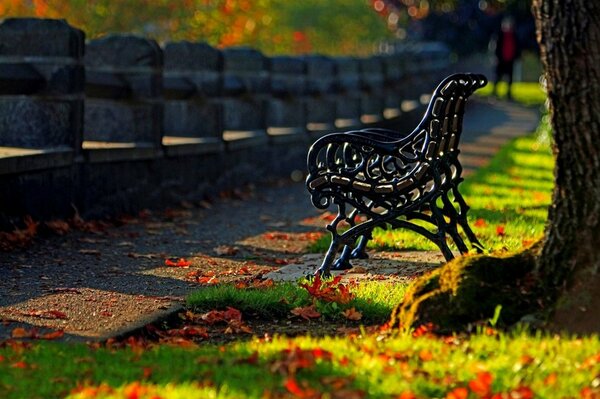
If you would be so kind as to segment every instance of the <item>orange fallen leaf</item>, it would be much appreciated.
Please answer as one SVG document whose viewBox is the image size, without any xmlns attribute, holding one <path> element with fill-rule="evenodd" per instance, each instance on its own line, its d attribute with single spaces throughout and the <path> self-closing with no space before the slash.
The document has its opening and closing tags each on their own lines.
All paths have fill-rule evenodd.
<svg viewBox="0 0 600 399">
<path fill-rule="evenodd" d="M 70 225 L 66 222 L 62 220 L 53 220 L 51 221 L 45 222 L 45 225 L 56 234 L 61 235 L 63 235 L 70 231 Z"/>
<path fill-rule="evenodd" d="M 505 229 L 504 225 L 500 225 L 496 227 L 496 234 L 501 237 L 505 236 Z"/>
<path fill-rule="evenodd" d="M 474 222 L 474 226 L 480 228 L 482 228 L 486 226 L 487 224 L 485 220 L 481 218 L 479 218 Z"/>
<path fill-rule="evenodd" d="M 165 262 L 165 266 L 169 267 L 173 267 L 188 268 L 191 264 L 191 262 L 183 258 L 179 258 L 177 261 L 173 261 L 170 259 L 166 259 Z"/>
<path fill-rule="evenodd" d="M 463 387 L 458 387 L 451 391 L 446 395 L 446 399 L 467 399 L 469 393 L 467 389 Z"/>
<path fill-rule="evenodd" d="M 476 374 L 476 378 L 468 382 L 469 389 L 474 393 L 480 397 L 488 397 L 491 393 L 491 385 L 493 381 L 493 376 L 488 372 L 481 372 Z"/>
<path fill-rule="evenodd" d="M 316 310 L 315 305 L 309 305 L 311 306 L 301 307 L 297 307 L 291 310 L 291 313 L 297 316 L 299 316 L 307 320 L 311 319 L 312 318 L 317 318 L 321 317 L 321 314 Z"/>
<path fill-rule="evenodd" d="M 424 349 L 419 352 L 419 357 L 421 360 L 422 361 L 429 361 L 433 359 L 434 357 L 432 353 L 428 350 Z"/>
<path fill-rule="evenodd" d="M 206 276 L 202 277 L 197 277 L 196 280 L 198 283 L 203 284 L 211 285 L 213 284 L 217 284 L 220 282 L 219 281 L 216 277 L 212 276 Z"/>
<path fill-rule="evenodd" d="M 58 339 L 64 336 L 64 331 L 62 330 L 59 330 L 51 332 L 44 334 L 43 334 L 38 338 L 46 340 L 51 340 Z"/>
<path fill-rule="evenodd" d="M 12 330 L 11 335 L 12 338 L 27 338 L 31 337 L 31 332 L 21 327 L 17 327 Z"/>
<path fill-rule="evenodd" d="M 356 321 L 361 319 L 362 317 L 362 313 L 358 311 L 353 307 L 352 308 L 346 309 L 342 314 L 344 317 L 350 320 L 354 320 Z"/>
</svg>

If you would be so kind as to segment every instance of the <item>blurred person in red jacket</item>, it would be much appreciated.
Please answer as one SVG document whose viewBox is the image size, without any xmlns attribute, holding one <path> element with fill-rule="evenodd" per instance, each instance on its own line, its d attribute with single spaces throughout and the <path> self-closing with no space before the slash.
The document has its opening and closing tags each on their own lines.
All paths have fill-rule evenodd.
<svg viewBox="0 0 600 399">
<path fill-rule="evenodd" d="M 515 22 L 514 18 L 510 16 L 505 16 L 502 21 L 500 30 L 492 44 L 495 48 L 495 56 L 496 60 L 495 77 L 493 92 L 496 96 L 498 84 L 505 75 L 508 81 L 507 99 L 512 99 L 511 89 L 513 78 L 513 73 L 515 61 L 520 57 L 521 50 L 517 34 L 515 28 Z"/>
</svg>

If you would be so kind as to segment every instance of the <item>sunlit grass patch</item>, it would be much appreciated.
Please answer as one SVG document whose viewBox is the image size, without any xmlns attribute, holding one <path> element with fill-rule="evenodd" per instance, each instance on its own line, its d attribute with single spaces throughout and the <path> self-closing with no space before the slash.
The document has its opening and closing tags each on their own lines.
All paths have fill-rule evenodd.
<svg viewBox="0 0 600 399">
<path fill-rule="evenodd" d="M 68 396 L 72 391 L 70 398 L 199 398 L 321 397 L 322 392 L 333 398 L 362 397 L 376 398 L 405 397 L 452 397 L 451 392 L 466 393 L 462 397 L 491 397 L 496 394 L 522 398 L 531 397 L 554 398 L 579 397 L 598 393 L 597 377 L 600 373 L 600 341 L 597 336 L 584 337 L 532 334 L 524 332 L 487 334 L 483 331 L 469 336 L 436 337 L 432 336 L 413 337 L 410 333 L 384 338 L 378 334 L 345 338 L 303 336 L 294 338 L 276 337 L 271 340 L 258 339 L 221 346 L 207 345 L 186 348 L 173 346 L 134 347 L 121 349 L 47 343 L 34 344 L 30 347 L 6 346 L 0 348 L 0 392 L 3 398 L 55 398 Z"/>
<path fill-rule="evenodd" d="M 547 96 L 538 82 L 514 82 L 511 89 L 512 95 L 512 99 L 516 102 L 530 106 L 537 105 L 541 105 L 545 103 Z M 493 95 L 493 81 L 490 81 L 487 85 L 476 92 L 476 95 L 483 96 L 489 96 Z M 498 83 L 497 94 L 504 99 L 509 85 L 503 81 Z"/>
<path fill-rule="evenodd" d="M 354 308 L 362 314 L 361 322 L 370 324 L 386 322 L 390 316 L 394 304 L 401 302 L 408 283 L 393 282 L 366 281 L 354 283 L 345 284 L 352 295 L 352 299 L 344 303 L 320 300 L 312 297 L 306 289 L 300 286 L 298 282 L 288 282 L 276 283 L 269 288 L 255 289 L 251 288 L 241 289 L 229 284 L 206 287 L 198 290 L 188 296 L 187 301 L 188 308 L 198 312 L 231 307 L 238 309 L 246 316 L 268 319 L 290 317 L 292 309 L 311 305 L 314 302 L 318 311 L 328 320 L 343 320 L 342 312 L 347 309 Z M 309 284 L 308 280 L 300 283 Z"/>
</svg>

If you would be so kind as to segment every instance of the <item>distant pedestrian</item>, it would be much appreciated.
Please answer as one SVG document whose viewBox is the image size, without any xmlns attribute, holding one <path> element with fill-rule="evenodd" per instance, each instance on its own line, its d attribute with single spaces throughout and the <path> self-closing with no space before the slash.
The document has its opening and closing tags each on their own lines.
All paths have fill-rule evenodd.
<svg viewBox="0 0 600 399">
<path fill-rule="evenodd" d="M 501 28 L 492 44 L 495 48 L 496 67 L 495 72 L 495 79 L 493 92 L 496 96 L 498 83 L 506 76 L 508 83 L 507 98 L 512 99 L 511 87 L 513 82 L 513 73 L 515 61 L 520 57 L 521 50 L 515 28 L 515 21 L 513 17 L 507 16 L 502 19 Z"/>
</svg>

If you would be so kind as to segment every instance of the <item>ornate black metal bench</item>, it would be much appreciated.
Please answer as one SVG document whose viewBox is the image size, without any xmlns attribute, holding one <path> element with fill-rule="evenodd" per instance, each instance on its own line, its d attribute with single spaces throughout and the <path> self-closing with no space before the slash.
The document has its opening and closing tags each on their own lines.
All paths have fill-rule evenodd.
<svg viewBox="0 0 600 399">
<path fill-rule="evenodd" d="M 434 92 L 424 117 L 416 128 L 409 134 L 376 128 L 329 134 L 317 140 L 310 148 L 307 161 L 309 174 L 306 181 L 313 205 L 326 210 L 333 202 L 338 208 L 337 216 L 326 226 L 332 237 L 331 245 L 315 274 L 330 275 L 330 269 L 339 270 L 351 268 L 350 259 L 367 257 L 365 247 L 375 226 L 410 229 L 426 237 L 438 246 L 448 261 L 454 257 L 446 241 L 447 234 L 452 239 L 461 253 L 467 253 L 468 249 L 458 230 L 459 225 L 470 243 L 480 253 L 482 247 L 467 222 L 468 207 L 458 190 L 461 181 L 462 168 L 458 160 L 458 145 L 461 132 L 465 103 L 472 92 L 488 84 L 484 75 L 470 74 L 455 74 L 444 79 Z"/>
</svg>

